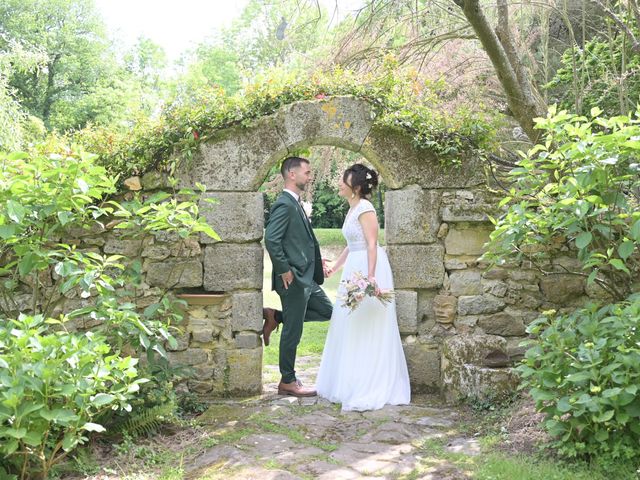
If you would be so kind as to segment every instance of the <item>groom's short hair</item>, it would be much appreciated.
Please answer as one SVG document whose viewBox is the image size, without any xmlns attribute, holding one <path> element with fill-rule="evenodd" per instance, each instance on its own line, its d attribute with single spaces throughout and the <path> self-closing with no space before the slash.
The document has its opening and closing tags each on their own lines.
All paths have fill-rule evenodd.
<svg viewBox="0 0 640 480">
<path fill-rule="evenodd" d="M 303 163 L 309 164 L 310 163 L 308 159 L 300 157 L 287 157 L 283 162 L 281 168 L 281 174 L 285 179 L 288 172 L 293 169 L 299 167 Z"/>
</svg>

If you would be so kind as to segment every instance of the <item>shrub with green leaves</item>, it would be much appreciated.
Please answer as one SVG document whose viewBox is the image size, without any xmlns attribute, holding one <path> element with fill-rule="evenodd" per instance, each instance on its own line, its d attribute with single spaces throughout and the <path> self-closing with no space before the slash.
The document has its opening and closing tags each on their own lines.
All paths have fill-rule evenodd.
<svg viewBox="0 0 640 480">
<path fill-rule="evenodd" d="M 136 359 L 115 354 L 103 336 L 91 332 L 76 334 L 64 331 L 52 332 L 48 323 L 42 315 L 30 316 L 22 315 L 16 320 L 0 321 L 0 452 L 4 458 L 0 463 L 7 472 L 19 473 L 22 478 L 47 478 L 52 466 L 60 461 L 79 444 L 84 443 L 89 433 L 105 431 L 104 426 L 93 421 L 106 410 L 130 410 L 129 402 L 144 380 L 137 378 Z"/>
<path fill-rule="evenodd" d="M 601 307 L 594 304 L 578 310 L 568 315 L 557 315 L 551 310 L 529 326 L 528 332 L 540 336 L 527 352 L 522 365 L 518 369 L 539 410 L 546 414 L 545 427 L 556 438 L 556 445 L 561 453 L 570 456 L 601 456 L 612 459 L 623 458 L 637 458 L 640 453 L 640 334 L 640 295 L 636 294 L 627 301 Z"/>
<path fill-rule="evenodd" d="M 585 277 L 589 283 L 596 283 L 616 300 L 624 300 L 631 292 L 640 270 L 638 247 L 640 241 L 640 111 L 631 117 L 602 118 L 598 109 L 593 109 L 589 119 L 551 108 L 546 118 L 537 119 L 537 127 L 545 131 L 543 143 L 536 145 L 510 173 L 513 185 L 502 205 L 510 204 L 506 213 L 496 220 L 485 257 L 496 264 L 509 260 L 521 261 L 526 260 L 546 274 L 558 273 L 549 268 L 549 260 L 560 252 L 575 251 L 582 268 L 560 272 Z"/>
<path fill-rule="evenodd" d="M 5 469 L 14 472 L 48 471 L 91 432 L 104 429 L 94 421 L 113 417 L 105 414 L 112 408 L 130 411 L 134 393 L 139 392 L 135 360 L 121 356 L 124 351 L 147 355 L 150 372 L 156 356 L 165 356 L 164 344 L 178 345 L 171 332 L 183 316 L 177 302 L 166 292 L 154 303 L 142 310 L 135 304 L 136 288 L 141 282 L 141 261 L 80 248 L 66 239 L 76 234 L 117 230 L 122 237 L 134 238 L 167 231 L 180 240 L 201 232 L 218 237 L 199 215 L 196 195 L 192 192 L 158 193 L 144 199 L 137 197 L 121 202 L 115 201 L 116 181 L 103 167 L 95 164 L 95 155 L 58 146 L 56 153 L 47 155 L 31 152 L 0 153 L 0 327 L 0 449 L 11 459 Z M 87 318 L 98 324 L 91 333 L 67 332 L 68 320 Z M 85 299 L 86 306 L 67 306 L 66 299 L 77 296 Z M 134 402 L 148 407 L 150 402 Z"/>
</svg>

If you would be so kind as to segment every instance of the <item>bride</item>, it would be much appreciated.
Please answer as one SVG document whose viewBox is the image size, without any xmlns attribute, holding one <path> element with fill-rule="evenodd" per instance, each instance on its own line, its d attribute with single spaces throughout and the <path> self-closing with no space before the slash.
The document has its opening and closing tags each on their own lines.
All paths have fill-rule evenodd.
<svg viewBox="0 0 640 480">
<path fill-rule="evenodd" d="M 366 297 L 353 312 L 343 305 L 339 297 L 334 306 L 317 380 L 318 395 L 342 405 L 342 410 L 370 410 L 382 408 L 385 404 L 400 405 L 410 403 L 410 386 L 407 368 L 397 323 L 395 300 L 385 305 L 373 297 Z M 374 207 L 367 198 L 378 183 L 377 172 L 361 164 L 354 164 L 345 171 L 339 183 L 339 194 L 348 201 L 350 208 L 343 223 L 342 232 L 347 241 L 347 245 L 332 267 L 327 269 L 326 275 L 330 276 L 344 266 L 341 280 L 350 279 L 354 272 L 362 272 L 378 290 L 393 289 L 393 279 L 386 253 L 377 243 L 378 223 Z M 338 297 L 345 293 L 342 284 L 338 290 Z"/>
</svg>

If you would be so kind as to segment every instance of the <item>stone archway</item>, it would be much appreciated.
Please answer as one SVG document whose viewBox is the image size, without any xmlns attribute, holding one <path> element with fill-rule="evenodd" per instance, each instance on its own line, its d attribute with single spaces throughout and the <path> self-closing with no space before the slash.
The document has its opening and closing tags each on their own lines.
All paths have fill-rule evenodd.
<svg viewBox="0 0 640 480">
<path fill-rule="evenodd" d="M 490 229 L 484 210 L 492 203 L 486 193 L 482 169 L 476 159 L 465 159 L 461 169 L 447 169 L 432 155 L 414 150 L 408 136 L 397 131 L 376 127 L 373 107 L 365 100 L 353 97 L 335 97 L 324 100 L 303 101 L 285 106 L 273 115 L 256 120 L 252 126 L 226 129 L 204 144 L 190 162 L 181 166 L 178 173 L 182 187 L 191 187 L 198 182 L 208 186 L 204 197 L 214 197 L 220 203 L 205 216 L 221 238 L 220 243 L 203 237 L 203 290 L 221 295 L 218 307 L 194 308 L 189 317 L 190 341 L 188 352 L 195 350 L 207 361 L 198 368 L 204 374 L 193 386 L 202 391 L 237 393 L 257 393 L 261 387 L 261 342 L 258 334 L 261 328 L 262 286 L 262 246 L 263 219 L 262 196 L 257 191 L 270 169 L 293 149 L 317 145 L 336 146 L 360 153 L 378 169 L 388 187 L 385 211 L 387 248 L 396 283 L 399 323 L 414 389 L 440 390 L 442 383 L 441 360 L 445 340 L 458 334 L 487 333 L 524 335 L 524 325 L 517 318 L 503 318 L 504 328 L 487 321 L 488 328 L 477 330 L 478 316 L 504 311 L 506 304 L 494 295 L 486 296 L 477 260 Z M 432 304 L 444 290 L 453 306 L 451 314 L 437 317 Z M 209 322 L 216 325 L 213 343 L 206 329 L 207 343 L 196 342 L 198 329 L 197 325 Z M 498 349 L 506 350 L 506 341 L 502 338 Z M 187 353 L 177 353 L 177 357 L 188 357 Z"/>
</svg>

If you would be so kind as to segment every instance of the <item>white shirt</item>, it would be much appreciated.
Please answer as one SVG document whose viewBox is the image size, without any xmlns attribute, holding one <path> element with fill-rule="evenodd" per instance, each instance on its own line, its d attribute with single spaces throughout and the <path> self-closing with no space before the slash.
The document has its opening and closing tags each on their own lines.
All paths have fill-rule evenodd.
<svg viewBox="0 0 640 480">
<path fill-rule="evenodd" d="M 291 190 L 285 188 L 283 191 L 288 193 L 293 196 L 296 201 L 299 202 L 299 195 Z"/>
</svg>

